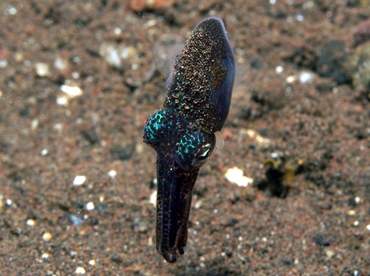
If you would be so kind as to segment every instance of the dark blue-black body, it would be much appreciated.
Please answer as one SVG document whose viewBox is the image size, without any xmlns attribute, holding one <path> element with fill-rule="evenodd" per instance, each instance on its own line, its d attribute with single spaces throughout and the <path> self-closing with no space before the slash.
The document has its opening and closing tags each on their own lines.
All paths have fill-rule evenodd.
<svg viewBox="0 0 370 276">
<path fill-rule="evenodd" d="M 191 203 L 192 190 L 201 166 L 205 164 L 213 150 L 215 145 L 215 132 L 220 131 L 228 115 L 235 74 L 235 65 L 234 56 L 222 19 L 215 17 L 210 17 L 200 22 L 194 29 L 183 50 L 176 60 L 168 87 L 167 96 L 163 108 L 159 110 L 148 119 L 143 134 L 144 141 L 155 149 L 157 153 L 157 176 L 158 182 L 157 205 L 157 251 L 169 262 L 175 262 L 179 254 L 183 254 L 187 241 L 187 225 Z"/>
</svg>

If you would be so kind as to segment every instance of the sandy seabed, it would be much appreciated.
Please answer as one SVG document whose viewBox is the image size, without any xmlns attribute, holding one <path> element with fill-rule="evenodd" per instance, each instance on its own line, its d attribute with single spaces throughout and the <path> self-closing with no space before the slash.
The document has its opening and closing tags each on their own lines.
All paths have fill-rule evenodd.
<svg viewBox="0 0 370 276">
<path fill-rule="evenodd" d="M 362 276 L 370 274 L 370 135 L 369 87 L 359 88 L 346 64 L 355 50 L 353 38 L 354 26 L 370 17 L 369 1 L 253 1 L 154 1 L 158 6 L 147 6 L 146 1 L 57 1 L 34 1 L 12 0 L 0 2 L 0 275 L 347 275 Z M 185 254 L 174 264 L 165 263 L 155 248 L 155 209 L 153 202 L 156 152 L 141 141 L 146 118 L 163 105 L 166 78 L 152 62 L 156 54 L 154 50 L 160 36 L 167 33 L 188 37 L 195 24 L 209 16 L 218 16 L 224 19 L 241 72 L 246 72 L 234 91 L 230 113 L 222 132 L 226 148 L 215 150 L 207 164 L 202 168 L 195 187 L 189 223 L 189 238 Z M 244 188 L 225 179 L 226 172 L 235 166 L 254 182 Z M 110 64 L 106 54 L 112 49 L 123 54 L 118 63 Z"/>
</svg>

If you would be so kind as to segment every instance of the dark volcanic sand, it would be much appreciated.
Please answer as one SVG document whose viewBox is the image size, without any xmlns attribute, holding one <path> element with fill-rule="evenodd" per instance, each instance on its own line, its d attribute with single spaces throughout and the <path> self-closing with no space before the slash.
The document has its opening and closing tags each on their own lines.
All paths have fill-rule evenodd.
<svg viewBox="0 0 370 276">
<path fill-rule="evenodd" d="M 370 17 L 369 0 L 328 1 L 278 0 L 273 5 L 266 1 L 180 1 L 163 8 L 145 8 L 138 14 L 124 1 L 34 1 L 12 0 L 0 2 L 0 275 L 73 275 L 79 272 L 91 275 L 370 275 L 370 116 L 368 91 L 356 87 L 342 62 L 353 51 L 353 27 Z M 195 187 L 189 225 L 189 240 L 185 255 L 175 264 L 166 264 L 155 249 L 155 208 L 149 201 L 155 189 L 151 183 L 155 177 L 156 152 L 142 142 L 142 132 L 146 118 L 162 105 L 165 94 L 165 78 L 153 66 L 153 48 L 161 34 L 172 32 L 187 38 L 195 24 L 207 16 L 218 16 L 224 19 L 237 60 L 248 67 L 246 84 L 242 84 L 234 91 L 230 114 L 222 132 L 226 143 L 225 148 L 216 152 L 202 169 Z M 113 68 L 101 55 L 102 49 L 108 45 L 125 48 L 128 55 L 120 69 Z M 242 188 L 224 178 L 226 171 L 234 166 L 242 170 L 244 175 L 254 179 L 254 183 Z M 82 95 L 70 99 L 63 105 L 62 85 L 81 87 Z M 312 81 L 303 83 L 298 79 L 302 72 L 311 73 Z M 77 175 L 86 176 L 86 181 L 78 187 L 72 184 Z M 281 73 L 275 72 L 278 66 L 284 67 Z M 107 175 L 111 171 L 118 173 L 115 177 Z"/>
</svg>

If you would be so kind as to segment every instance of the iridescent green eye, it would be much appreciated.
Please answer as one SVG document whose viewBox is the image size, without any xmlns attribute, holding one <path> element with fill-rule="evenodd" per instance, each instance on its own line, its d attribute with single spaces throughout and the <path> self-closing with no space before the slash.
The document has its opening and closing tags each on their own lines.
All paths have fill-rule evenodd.
<svg viewBox="0 0 370 276">
<path fill-rule="evenodd" d="M 197 131 L 183 135 L 179 142 L 177 144 L 175 148 L 175 160 L 180 167 L 185 170 L 190 171 L 198 169 L 206 163 L 214 148 L 215 144 L 215 138 L 214 134 L 210 134 L 202 131 Z"/>
</svg>

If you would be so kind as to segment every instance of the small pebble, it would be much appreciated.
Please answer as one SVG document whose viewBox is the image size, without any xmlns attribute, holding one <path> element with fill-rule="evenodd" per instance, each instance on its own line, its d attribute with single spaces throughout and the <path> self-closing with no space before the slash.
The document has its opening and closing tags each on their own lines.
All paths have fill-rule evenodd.
<svg viewBox="0 0 370 276">
<path fill-rule="evenodd" d="M 52 234 L 49 232 L 45 232 L 42 237 L 44 241 L 50 241 L 52 238 Z"/>
<path fill-rule="evenodd" d="M 20 62 L 22 62 L 24 60 L 24 56 L 23 53 L 18 52 L 16 53 L 15 53 L 14 57 L 15 61 Z"/>
<path fill-rule="evenodd" d="M 356 211 L 354 210 L 349 210 L 348 213 L 348 215 L 352 216 L 356 215 Z"/>
<path fill-rule="evenodd" d="M 115 170 L 110 170 L 108 173 L 108 177 L 109 175 L 111 179 L 114 179 L 116 177 L 117 173 Z"/>
<path fill-rule="evenodd" d="M 157 191 L 153 191 L 151 195 L 150 194 L 149 203 L 151 204 L 155 206 L 156 206 Z"/>
<path fill-rule="evenodd" d="M 132 46 L 118 46 L 104 43 L 100 47 L 99 52 L 100 56 L 104 58 L 107 63 L 113 67 L 119 69 L 124 69 L 126 65 L 127 66 L 131 66 L 134 64 L 132 60 L 138 60 L 139 58 L 136 48 Z"/>
<path fill-rule="evenodd" d="M 4 14 L 7 15 L 15 15 L 17 13 L 17 9 L 11 6 L 9 6 L 6 10 L 5 8 Z"/>
<path fill-rule="evenodd" d="M 360 197 L 355 197 L 355 201 L 357 205 L 360 204 L 361 200 Z"/>
<path fill-rule="evenodd" d="M 143 222 L 139 222 L 138 226 L 137 227 L 138 231 L 142 233 L 144 233 L 148 230 L 148 226 L 147 223 Z"/>
<path fill-rule="evenodd" d="M 37 128 L 39 123 L 38 119 L 33 119 L 31 123 L 31 129 L 34 130 Z"/>
<path fill-rule="evenodd" d="M 0 68 L 5 68 L 8 64 L 7 60 L 3 60 L 5 59 L 1 60 L 0 61 Z"/>
<path fill-rule="evenodd" d="M 279 155 L 277 154 L 279 153 L 271 153 L 270 157 L 271 155 L 271 158 L 277 159 L 275 158 L 278 158 Z"/>
<path fill-rule="evenodd" d="M 64 95 L 61 95 L 57 97 L 56 103 L 59 105 L 68 105 L 68 97 Z"/>
<path fill-rule="evenodd" d="M 302 14 L 298 14 L 293 17 L 298 21 L 303 21 L 304 20 L 304 16 Z"/>
<path fill-rule="evenodd" d="M 121 29 L 117 27 L 117 28 L 114 29 L 114 33 L 117 35 L 119 35 L 123 32 L 122 31 Z"/>
<path fill-rule="evenodd" d="M 199 200 L 195 202 L 194 207 L 195 209 L 199 209 L 202 205 L 203 204 L 202 200 Z"/>
<path fill-rule="evenodd" d="M 53 128 L 60 134 L 62 133 L 63 129 L 63 124 L 59 123 L 55 123 L 57 124 L 54 124 Z"/>
<path fill-rule="evenodd" d="M 35 224 L 35 220 L 32 219 L 28 219 L 26 222 L 26 225 L 30 226 L 34 226 L 36 223 Z"/>
<path fill-rule="evenodd" d="M 43 157 L 44 156 L 47 155 L 48 151 L 47 149 L 42 149 L 40 153 Z"/>
<path fill-rule="evenodd" d="M 80 74 L 79 73 L 74 71 L 73 73 L 72 71 L 72 77 L 75 79 L 79 79 L 80 78 Z"/>
<path fill-rule="evenodd" d="M 57 68 L 57 69 L 62 71 L 68 68 L 68 60 L 60 58 L 57 58 L 54 62 L 54 67 Z"/>
<path fill-rule="evenodd" d="M 332 258 L 335 254 L 335 251 L 331 250 L 332 249 L 327 249 L 325 252 L 328 258 Z"/>
<path fill-rule="evenodd" d="M 271 140 L 268 138 L 266 138 L 261 135 L 256 131 L 251 129 L 247 129 L 249 130 L 242 130 L 241 129 L 240 134 L 244 134 L 244 133 L 248 135 L 251 139 L 253 139 L 257 142 L 259 146 L 266 147 L 271 143 Z"/>
<path fill-rule="evenodd" d="M 86 180 L 86 176 L 80 175 L 79 175 L 75 177 L 73 183 L 74 186 L 78 186 L 83 184 Z"/>
<path fill-rule="evenodd" d="M 74 226 L 75 226 L 79 225 L 83 223 L 83 220 L 80 218 L 74 215 L 71 215 L 69 216 L 71 221 Z"/>
<path fill-rule="evenodd" d="M 275 68 L 275 72 L 278 74 L 280 74 L 284 71 L 284 67 L 282 66 L 278 66 Z"/>
<path fill-rule="evenodd" d="M 49 65 L 47 63 L 43 63 L 39 62 L 35 64 L 35 66 L 36 74 L 40 77 L 45 77 L 49 75 L 50 75 Z"/>
<path fill-rule="evenodd" d="M 172 6 L 173 5 L 175 1 L 173 0 L 131 0 L 130 3 L 130 8 L 135 12 L 141 12 L 145 10 L 146 9 L 152 10 L 153 9 L 155 10 L 167 8 Z"/>
<path fill-rule="evenodd" d="M 288 83 L 292 83 L 297 79 L 296 76 L 289 76 L 286 78 L 286 82 Z"/>
<path fill-rule="evenodd" d="M 153 241 L 152 237 L 149 237 L 148 240 L 148 246 L 153 246 Z"/>
<path fill-rule="evenodd" d="M 69 100 L 82 95 L 83 93 L 82 89 L 77 86 L 73 85 L 61 85 L 60 88 L 63 93 L 58 95 L 56 101 L 58 105 L 63 105 L 67 106 L 69 101 Z M 68 81 L 65 83 L 69 83 Z"/>
<path fill-rule="evenodd" d="M 76 56 L 75 55 L 72 59 L 73 62 L 77 64 L 79 64 L 81 60 L 80 57 Z"/>
</svg>

